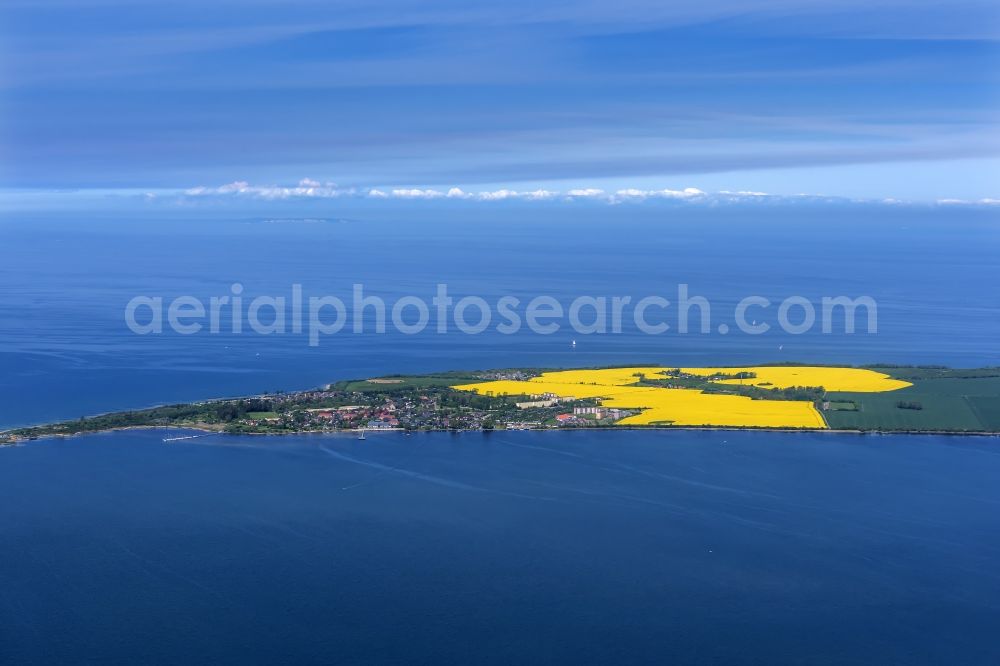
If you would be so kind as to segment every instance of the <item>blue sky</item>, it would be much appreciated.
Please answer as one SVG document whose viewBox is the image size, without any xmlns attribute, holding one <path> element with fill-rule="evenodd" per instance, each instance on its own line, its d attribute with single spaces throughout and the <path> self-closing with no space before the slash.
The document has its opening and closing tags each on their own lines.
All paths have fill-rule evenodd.
<svg viewBox="0 0 1000 666">
<path fill-rule="evenodd" d="M 443 1 L 344 2 L 245 0 L 148 2 L 108 0 L 6 0 L 3 4 L 0 121 L 4 189 L 11 190 L 119 190 L 165 194 L 199 189 L 218 197 L 241 189 L 218 187 L 242 181 L 244 196 L 315 182 L 330 192 L 362 193 L 461 188 L 462 192 L 603 190 L 738 191 L 918 200 L 1000 198 L 1000 94 L 1000 11 L 994 1 L 708 0 L 686 4 L 659 1 L 478 3 Z"/>
</svg>

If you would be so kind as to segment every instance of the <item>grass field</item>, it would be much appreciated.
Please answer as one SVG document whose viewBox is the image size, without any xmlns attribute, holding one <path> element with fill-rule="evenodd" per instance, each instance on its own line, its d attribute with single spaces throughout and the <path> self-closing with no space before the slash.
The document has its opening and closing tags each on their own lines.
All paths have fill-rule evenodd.
<svg viewBox="0 0 1000 666">
<path fill-rule="evenodd" d="M 966 399 L 982 425 L 987 429 L 993 431 L 1000 431 L 1000 397 L 996 396 L 969 396 Z"/>
<path fill-rule="evenodd" d="M 968 378 L 961 375 L 961 371 L 912 373 L 912 369 L 906 369 L 904 375 L 913 380 L 913 386 L 887 393 L 836 392 L 828 395 L 831 401 L 851 400 L 858 405 L 857 411 L 826 411 L 825 417 L 832 428 L 874 430 L 942 430 L 965 431 L 1000 431 L 1000 377 L 986 375 Z M 902 409 L 897 406 L 899 402 L 919 402 L 923 408 L 919 410 Z M 894 369 L 885 369 L 892 374 Z"/>
<path fill-rule="evenodd" d="M 909 381 L 931 379 L 976 379 L 1000 377 L 1000 367 L 977 368 L 971 369 L 937 367 L 917 366 L 904 366 L 900 367 L 892 366 L 866 366 L 867 369 L 888 374 L 895 378 Z"/>
<path fill-rule="evenodd" d="M 432 387 L 449 387 L 460 382 L 472 382 L 478 379 L 475 375 L 467 373 L 444 373 L 436 375 L 406 376 L 375 378 L 375 381 L 367 380 L 356 380 L 336 383 L 334 387 L 341 390 L 360 392 L 390 392 L 405 389 L 416 389 Z"/>
</svg>

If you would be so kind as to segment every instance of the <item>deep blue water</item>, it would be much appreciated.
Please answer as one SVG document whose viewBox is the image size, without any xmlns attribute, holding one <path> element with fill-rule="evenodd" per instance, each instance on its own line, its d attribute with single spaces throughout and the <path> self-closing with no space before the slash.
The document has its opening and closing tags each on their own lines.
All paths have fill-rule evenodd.
<svg viewBox="0 0 1000 666">
<path fill-rule="evenodd" d="M 38 442 L 0 452 L 0 663 L 659 663 L 1000 664 L 995 630 L 1000 624 L 1000 450 L 997 439 L 704 432 L 511 433 L 369 437 L 205 438 L 165 445 L 160 432 L 134 431 Z M 378 209 L 306 214 L 335 221 L 267 223 L 267 210 L 243 217 L 7 215 L 0 219 L 0 428 L 175 401 L 315 386 L 338 379 L 390 373 L 519 366 L 574 366 L 637 363 L 715 364 L 784 361 L 1000 365 L 1000 219 L 989 211 L 876 207 L 698 209 L 654 206 L 425 207 L 405 214 Z M 284 295 L 297 282 L 311 295 L 349 296 L 354 282 L 390 301 L 408 293 L 429 300 L 440 282 L 455 296 L 552 295 L 565 304 L 579 296 L 674 296 L 679 282 L 712 301 L 714 325 L 731 321 L 733 304 L 744 296 L 872 296 L 879 304 L 878 334 L 641 334 L 627 322 L 621 334 L 500 335 L 339 333 L 311 349 L 304 335 L 132 335 L 123 322 L 124 305 L 134 296 L 225 296 L 234 281 L 245 285 L 245 296 Z"/>
<path fill-rule="evenodd" d="M 632 363 L 722 364 L 786 360 L 857 363 L 921 363 L 973 366 L 1000 364 L 1000 215 L 990 211 L 856 206 L 712 209 L 645 206 L 432 207 L 409 210 L 308 211 L 308 216 L 337 220 L 325 223 L 267 222 L 267 210 L 239 218 L 49 215 L 5 215 L 0 229 L 0 427 L 192 399 L 316 386 L 333 380 L 391 373 L 516 366 L 571 366 Z M 339 333 L 310 348 L 304 335 L 134 335 L 124 326 L 124 305 L 136 295 L 223 297 L 235 281 L 244 284 L 246 300 L 259 295 L 288 295 L 293 282 L 302 284 L 307 294 L 349 297 L 354 283 L 391 302 L 408 293 L 430 300 L 438 283 L 448 283 L 450 294 L 486 297 L 551 295 L 566 303 L 578 296 L 661 295 L 675 301 L 678 282 L 712 301 L 713 332 L 651 336 L 637 332 L 628 317 L 622 333 L 582 336 L 566 330 L 553 335 L 437 334 L 433 327 L 415 336 Z M 730 323 L 735 302 L 748 295 L 768 296 L 776 305 L 755 316 L 774 323 L 777 303 L 789 296 L 872 296 L 879 305 L 878 334 L 781 334 L 776 326 L 765 335 L 717 334 L 715 323 Z"/>
<path fill-rule="evenodd" d="M 163 445 L 160 431 L 135 431 L 35 442 L 0 452 L 0 663 L 32 663 L 507 663 L 992 664 L 1000 662 L 996 630 L 1000 623 L 1000 449 L 995 438 L 698 432 L 612 432 L 383 435 L 360 441 L 344 436 L 247 437 L 215 436 Z"/>
</svg>

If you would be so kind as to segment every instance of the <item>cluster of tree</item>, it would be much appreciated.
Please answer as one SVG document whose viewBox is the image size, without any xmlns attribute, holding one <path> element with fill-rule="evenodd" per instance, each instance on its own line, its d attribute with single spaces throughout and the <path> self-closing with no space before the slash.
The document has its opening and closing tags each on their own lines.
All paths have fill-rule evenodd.
<svg viewBox="0 0 1000 666">
<path fill-rule="evenodd" d="M 757 373 L 750 371 L 741 371 L 743 372 L 731 373 L 718 373 L 712 376 L 712 379 L 721 379 L 725 380 L 734 379 L 753 379 L 757 377 Z"/>
<path fill-rule="evenodd" d="M 817 401 L 822 400 L 826 392 L 822 386 L 800 386 L 781 388 L 758 386 L 750 384 L 721 384 L 714 380 L 723 379 L 754 379 L 757 375 L 753 372 L 743 372 L 728 374 L 719 374 L 708 377 L 686 374 L 678 369 L 666 370 L 667 378 L 661 379 L 651 379 L 641 378 L 640 385 L 681 388 L 695 388 L 710 393 L 738 394 L 758 400 Z"/>
<path fill-rule="evenodd" d="M 202 420 L 213 413 L 207 404 L 180 404 L 141 410 L 121 412 L 91 417 L 81 417 L 77 420 L 30 428 L 25 428 L 14 431 L 15 435 L 29 437 L 56 434 L 72 434 L 101 431 L 110 429 L 130 427 L 165 425 L 181 421 L 195 421 Z"/>
<path fill-rule="evenodd" d="M 816 402 L 823 399 L 826 390 L 822 387 L 799 386 L 782 388 L 766 388 L 749 385 L 728 385 L 708 384 L 703 389 L 705 393 L 733 393 L 745 396 L 755 400 L 807 401 Z"/>
<path fill-rule="evenodd" d="M 214 410 L 216 419 L 221 422 L 226 423 L 242 419 L 246 417 L 249 412 L 267 412 L 272 411 L 274 404 L 271 400 L 260 398 L 252 398 L 238 401 L 229 401 L 216 404 Z"/>
</svg>

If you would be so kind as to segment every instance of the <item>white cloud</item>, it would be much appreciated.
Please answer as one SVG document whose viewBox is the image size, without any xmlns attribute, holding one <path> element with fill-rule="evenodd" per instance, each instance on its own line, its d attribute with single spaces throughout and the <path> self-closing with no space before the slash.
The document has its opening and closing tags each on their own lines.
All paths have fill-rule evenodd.
<svg viewBox="0 0 1000 666">
<path fill-rule="evenodd" d="M 483 200 L 499 200 L 520 197 L 519 193 L 515 191 L 506 189 L 496 190 L 498 191 L 486 192 L 479 192 L 478 197 Z"/>
<path fill-rule="evenodd" d="M 612 203 L 627 199 L 663 198 L 668 199 L 693 199 L 708 196 L 704 191 L 691 187 L 680 190 L 666 189 L 655 190 L 621 189 L 612 194 L 596 188 L 572 188 L 564 192 L 542 189 L 519 191 L 505 188 L 489 191 L 470 192 L 456 186 L 444 191 L 435 189 L 409 188 L 395 188 L 387 191 L 375 188 L 364 190 L 359 194 L 353 189 L 343 189 L 331 182 L 322 183 L 310 178 L 302 178 L 295 187 L 250 185 L 247 181 L 236 181 L 216 187 L 198 186 L 185 190 L 184 195 L 191 197 L 220 196 L 245 196 L 265 199 L 326 198 L 357 195 L 374 199 L 436 199 L 440 198 L 497 201 L 510 199 L 533 200 L 544 200 L 560 197 L 599 200 L 603 199 Z M 748 192 L 731 193 L 721 192 L 727 195 L 764 195 L 764 193 Z"/>
<path fill-rule="evenodd" d="M 976 200 L 969 200 L 961 199 L 948 198 L 944 199 L 937 199 L 936 203 L 940 205 L 985 205 L 989 206 L 996 205 L 1000 205 L 1000 199 L 994 198 L 984 198 Z"/>
<path fill-rule="evenodd" d="M 431 189 L 393 189 L 391 192 L 392 196 L 398 198 L 410 198 L 427 199 L 443 197 L 445 194 L 439 191 Z"/>
<path fill-rule="evenodd" d="M 771 196 L 765 192 L 740 190 L 742 191 L 725 191 L 725 190 L 718 193 L 728 195 L 746 197 L 762 197 Z"/>
<path fill-rule="evenodd" d="M 853 200 L 812 194 L 778 195 L 752 190 L 706 192 L 696 187 L 652 189 L 624 188 L 611 192 L 596 188 L 573 188 L 562 191 L 539 189 L 522 191 L 504 188 L 493 190 L 471 191 L 455 186 L 443 190 L 428 188 L 359 189 L 338 187 L 335 183 L 302 178 L 295 187 L 253 185 L 241 180 L 215 187 L 197 186 L 182 191 L 183 197 L 243 197 L 273 200 L 319 198 L 348 198 L 425 200 L 444 199 L 493 202 L 508 200 L 534 201 L 558 199 L 569 200 L 580 199 L 617 204 L 629 201 L 667 200 L 695 204 L 733 203 L 757 201 L 764 202 L 837 202 L 876 203 L 886 205 L 905 205 L 911 202 L 889 198 L 865 200 Z M 946 198 L 935 201 L 939 205 L 969 205 L 992 206 L 1000 205 L 1000 198 L 984 198 L 976 200 Z"/>
<path fill-rule="evenodd" d="M 328 198 L 340 196 L 350 192 L 338 189 L 334 183 L 323 184 L 309 179 L 302 179 L 297 187 L 267 186 L 252 186 L 246 181 L 237 181 L 213 188 L 201 186 L 185 190 L 184 194 L 192 197 L 228 195 L 245 196 L 267 199 L 284 199 L 300 197 L 309 197 Z"/>
<path fill-rule="evenodd" d="M 503 189 L 488 191 L 471 192 L 458 187 L 451 187 L 445 192 L 433 189 L 407 188 L 392 189 L 389 193 L 374 189 L 368 191 L 368 198 L 426 199 L 435 199 L 442 198 L 466 200 L 493 201 L 512 199 L 540 200 L 559 196 L 559 192 L 544 190 L 537 190 L 524 192 L 508 189 Z M 594 193 L 587 196 L 596 196 Z M 601 192 L 594 189 L 595 193 Z"/>
<path fill-rule="evenodd" d="M 671 190 L 663 190 L 660 192 L 671 192 L 671 196 L 680 196 L 685 197 L 700 196 L 705 194 L 705 192 L 697 188 L 692 188 L 688 187 L 690 188 L 686 188 L 679 193 Z"/>
<path fill-rule="evenodd" d="M 703 196 L 707 193 L 697 188 L 686 188 L 682 190 L 665 189 L 657 190 L 641 190 L 633 188 L 617 190 L 613 196 L 613 200 L 628 199 L 662 198 L 675 199 L 685 199 Z M 723 194 L 729 194 L 724 191 Z"/>
<path fill-rule="evenodd" d="M 533 191 L 524 193 L 525 198 L 533 200 L 540 200 L 553 198 L 559 195 L 559 193 L 552 191 L 539 189 Z"/>
<path fill-rule="evenodd" d="M 219 187 L 217 191 L 221 194 L 236 193 L 243 193 L 249 190 L 249 184 L 245 181 L 235 181 L 233 182 Z"/>
</svg>

